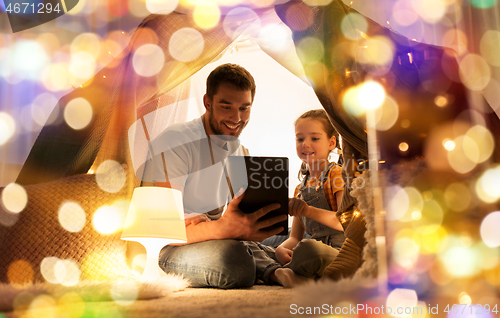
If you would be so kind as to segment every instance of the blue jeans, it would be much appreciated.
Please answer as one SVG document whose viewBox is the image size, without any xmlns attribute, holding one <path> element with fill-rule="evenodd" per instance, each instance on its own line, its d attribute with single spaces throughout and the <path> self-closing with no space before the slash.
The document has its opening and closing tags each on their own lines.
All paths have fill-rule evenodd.
<svg viewBox="0 0 500 318">
<path fill-rule="evenodd" d="M 214 240 L 180 246 L 174 246 L 168 245 L 163 248 L 159 256 L 159 266 L 167 273 L 181 275 L 190 281 L 192 287 L 207 287 L 228 289 L 229 288 L 247 288 L 254 285 L 256 278 L 256 267 L 254 258 L 251 251 L 243 242 L 235 240 Z"/>
</svg>

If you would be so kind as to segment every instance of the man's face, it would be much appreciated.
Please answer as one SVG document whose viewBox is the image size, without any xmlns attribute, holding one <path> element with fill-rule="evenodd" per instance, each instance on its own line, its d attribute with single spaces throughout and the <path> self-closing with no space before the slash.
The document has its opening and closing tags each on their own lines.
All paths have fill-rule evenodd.
<svg viewBox="0 0 500 318">
<path fill-rule="evenodd" d="M 250 90 L 243 91 L 238 89 L 233 85 L 226 83 L 222 83 L 219 87 L 216 94 L 213 96 L 212 101 L 206 94 L 204 97 L 204 103 L 207 110 L 209 123 L 209 129 L 208 133 L 216 135 L 227 135 L 235 137 L 239 137 L 242 131 L 249 121 L 252 102 L 252 96 Z"/>
</svg>

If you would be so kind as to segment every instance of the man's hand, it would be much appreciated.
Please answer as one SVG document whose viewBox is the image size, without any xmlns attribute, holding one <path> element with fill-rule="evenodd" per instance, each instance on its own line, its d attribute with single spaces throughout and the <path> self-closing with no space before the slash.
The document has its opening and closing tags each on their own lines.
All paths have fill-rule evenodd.
<svg viewBox="0 0 500 318">
<path fill-rule="evenodd" d="M 239 209 L 239 205 L 245 193 L 241 193 L 240 195 L 236 194 L 232 201 L 228 205 L 226 211 L 218 221 L 219 225 L 219 236 L 223 239 L 228 238 L 252 241 L 261 241 L 282 231 L 284 227 L 280 227 L 272 230 L 265 231 L 261 231 L 261 229 L 270 226 L 287 219 L 286 215 L 277 216 L 264 220 L 260 220 L 258 219 L 270 212 L 279 208 L 280 206 L 277 202 L 266 206 L 252 213 L 246 214 Z"/>
<path fill-rule="evenodd" d="M 289 215 L 292 216 L 308 216 L 309 208 L 309 207 L 306 202 L 300 199 L 294 197 L 289 199 Z"/>
<path fill-rule="evenodd" d="M 278 246 L 275 251 L 275 255 L 277 259 L 281 265 L 284 265 L 290 262 L 292 258 L 293 252 L 293 251 L 287 248 L 282 246 Z"/>
<path fill-rule="evenodd" d="M 185 218 L 185 226 L 191 225 L 189 224 L 195 225 L 202 222 L 207 222 L 211 221 L 206 214 L 189 213 L 184 216 L 188 218 Z"/>
</svg>

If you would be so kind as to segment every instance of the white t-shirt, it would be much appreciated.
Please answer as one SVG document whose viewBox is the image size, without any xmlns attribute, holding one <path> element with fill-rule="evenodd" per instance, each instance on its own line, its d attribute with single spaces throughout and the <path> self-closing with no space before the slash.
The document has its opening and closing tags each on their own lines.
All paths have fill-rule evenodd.
<svg viewBox="0 0 500 318">
<path fill-rule="evenodd" d="M 246 148 L 240 145 L 238 139 L 234 138 L 224 144 L 226 149 L 214 144 L 214 137 L 208 139 L 201 118 L 197 118 L 189 122 L 175 124 L 170 126 L 156 138 L 152 142 L 153 158 L 147 161 L 144 173 L 143 180 L 150 182 L 166 182 L 162 153 L 163 153 L 169 181 L 173 187 L 179 186 L 183 187 L 183 194 L 184 212 L 200 214 L 210 212 L 208 216 L 213 219 L 218 219 L 222 211 L 221 207 L 225 206 L 230 196 L 229 190 L 224 169 L 228 156 L 242 156 L 247 154 Z M 215 165 L 212 160 L 210 153 L 209 140 L 211 143 Z"/>
</svg>

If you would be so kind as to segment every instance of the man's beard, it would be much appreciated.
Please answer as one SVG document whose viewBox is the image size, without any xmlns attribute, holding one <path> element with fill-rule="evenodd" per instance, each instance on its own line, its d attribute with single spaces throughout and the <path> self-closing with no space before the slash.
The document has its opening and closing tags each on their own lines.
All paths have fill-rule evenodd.
<svg viewBox="0 0 500 318">
<path fill-rule="evenodd" d="M 234 138 L 238 138 L 242 131 L 245 127 L 247 123 L 245 123 L 241 121 L 238 123 L 240 126 L 238 130 L 234 133 L 232 133 L 229 135 L 225 135 L 223 129 L 220 124 L 216 121 L 213 115 L 213 108 L 211 108 L 209 114 L 209 124 L 211 129 L 214 134 L 219 136 L 222 139 L 224 139 L 228 141 L 232 140 Z"/>
</svg>

